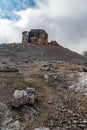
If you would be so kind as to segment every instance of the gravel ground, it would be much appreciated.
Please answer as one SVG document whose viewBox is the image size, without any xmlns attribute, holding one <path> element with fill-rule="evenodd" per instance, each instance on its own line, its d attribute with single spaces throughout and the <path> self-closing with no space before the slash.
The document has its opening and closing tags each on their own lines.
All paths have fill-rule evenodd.
<svg viewBox="0 0 87 130">
<path fill-rule="evenodd" d="M 82 65 L 77 65 L 76 62 L 79 64 L 86 62 L 86 59 L 78 54 L 70 51 L 70 50 L 62 48 L 61 46 L 56 47 L 48 46 L 40 46 L 28 44 L 27 45 L 21 44 L 1 44 L 0 47 L 0 68 L 1 70 L 6 69 L 13 70 L 12 68 L 19 70 L 14 72 L 12 71 L 8 72 L 7 70 L 3 72 L 0 72 L 0 125 L 0 129 L 3 130 L 35 130 L 35 128 L 39 128 L 44 127 L 48 128 L 51 130 L 87 130 L 87 97 L 84 93 L 85 90 L 86 92 L 87 84 L 87 72 L 83 72 L 82 67 Z M 22 90 L 22 89 L 26 89 L 26 87 L 34 87 L 37 93 L 37 98 L 35 102 L 34 106 L 29 106 L 28 104 L 19 108 L 14 109 L 11 104 L 13 92 L 17 89 Z M 5 115 L 7 110 L 8 113 L 7 116 Z M 76 91 L 77 88 L 79 88 L 79 91 Z M 81 90 L 83 90 L 84 87 L 84 91 Z"/>
</svg>

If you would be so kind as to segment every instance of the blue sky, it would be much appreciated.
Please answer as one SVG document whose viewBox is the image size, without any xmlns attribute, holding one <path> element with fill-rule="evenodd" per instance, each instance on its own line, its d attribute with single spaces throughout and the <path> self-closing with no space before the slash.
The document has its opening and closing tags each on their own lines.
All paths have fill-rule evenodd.
<svg viewBox="0 0 87 130">
<path fill-rule="evenodd" d="M 0 10 L 1 12 L 0 16 L 1 18 L 12 19 L 10 20 L 14 19 L 18 19 L 17 15 L 14 14 L 14 11 L 19 11 L 24 10 L 28 8 L 33 8 L 37 5 L 36 4 L 34 0 L 0 0 Z"/>
<path fill-rule="evenodd" d="M 29 8 L 30 7 L 34 7 L 36 4 L 34 0 L 0 0 L 0 8 L 3 10 L 13 11 L 14 10 L 19 11 L 23 9 Z"/>
<path fill-rule="evenodd" d="M 21 36 L 22 31 L 28 31 L 33 28 L 38 28 L 45 29 L 47 32 L 49 37 L 49 41 L 54 40 L 55 40 L 60 44 L 63 46 L 68 48 L 79 53 L 81 53 L 86 50 L 87 52 L 87 0 L 0 0 L 0 43 L 4 43 L 21 42 L 21 40 L 22 34 Z"/>
</svg>

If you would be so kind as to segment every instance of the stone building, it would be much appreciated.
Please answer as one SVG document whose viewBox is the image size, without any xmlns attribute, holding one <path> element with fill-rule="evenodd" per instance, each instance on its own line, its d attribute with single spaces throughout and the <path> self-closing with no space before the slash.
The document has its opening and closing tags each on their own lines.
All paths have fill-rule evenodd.
<svg viewBox="0 0 87 130">
<path fill-rule="evenodd" d="M 48 35 L 45 30 L 41 29 L 31 29 L 29 32 L 25 31 L 21 34 L 23 35 L 22 38 L 22 43 L 31 43 L 40 44 L 47 45 L 48 43 Z"/>
</svg>

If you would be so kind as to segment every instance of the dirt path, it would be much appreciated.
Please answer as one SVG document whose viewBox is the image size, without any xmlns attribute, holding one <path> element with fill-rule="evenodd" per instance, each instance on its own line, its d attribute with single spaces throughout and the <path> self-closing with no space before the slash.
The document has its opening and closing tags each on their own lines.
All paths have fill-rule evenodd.
<svg viewBox="0 0 87 130">
<path fill-rule="evenodd" d="M 26 127 L 28 125 L 27 129 L 26 130 L 28 130 L 30 128 L 32 129 L 30 130 L 34 130 L 34 128 L 43 126 L 43 123 L 46 119 L 49 113 L 51 113 L 52 109 L 51 111 L 51 105 L 55 104 L 57 99 L 56 92 L 54 92 L 55 90 L 48 86 L 47 86 L 45 82 L 41 82 L 43 81 L 39 79 L 40 80 L 36 79 L 31 79 L 29 78 L 30 72 L 25 72 L 24 74 L 24 78 L 27 83 L 30 79 L 31 80 L 35 83 L 33 84 L 36 84 L 36 90 L 42 95 L 40 101 L 40 105 L 42 109 L 41 110 L 40 114 L 36 120 L 34 121 L 27 122 L 27 123 Z"/>
</svg>

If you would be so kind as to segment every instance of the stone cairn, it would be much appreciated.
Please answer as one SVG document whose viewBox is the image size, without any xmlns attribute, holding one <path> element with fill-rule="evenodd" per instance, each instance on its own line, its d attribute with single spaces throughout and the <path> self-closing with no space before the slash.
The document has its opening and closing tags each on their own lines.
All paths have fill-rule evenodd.
<svg viewBox="0 0 87 130">
<path fill-rule="evenodd" d="M 15 90 L 14 95 L 13 93 L 12 106 L 15 107 L 19 107 L 26 104 L 32 104 L 33 105 L 35 101 L 36 94 L 35 93 L 35 89 L 33 88 L 28 88 L 25 90 Z"/>
</svg>

